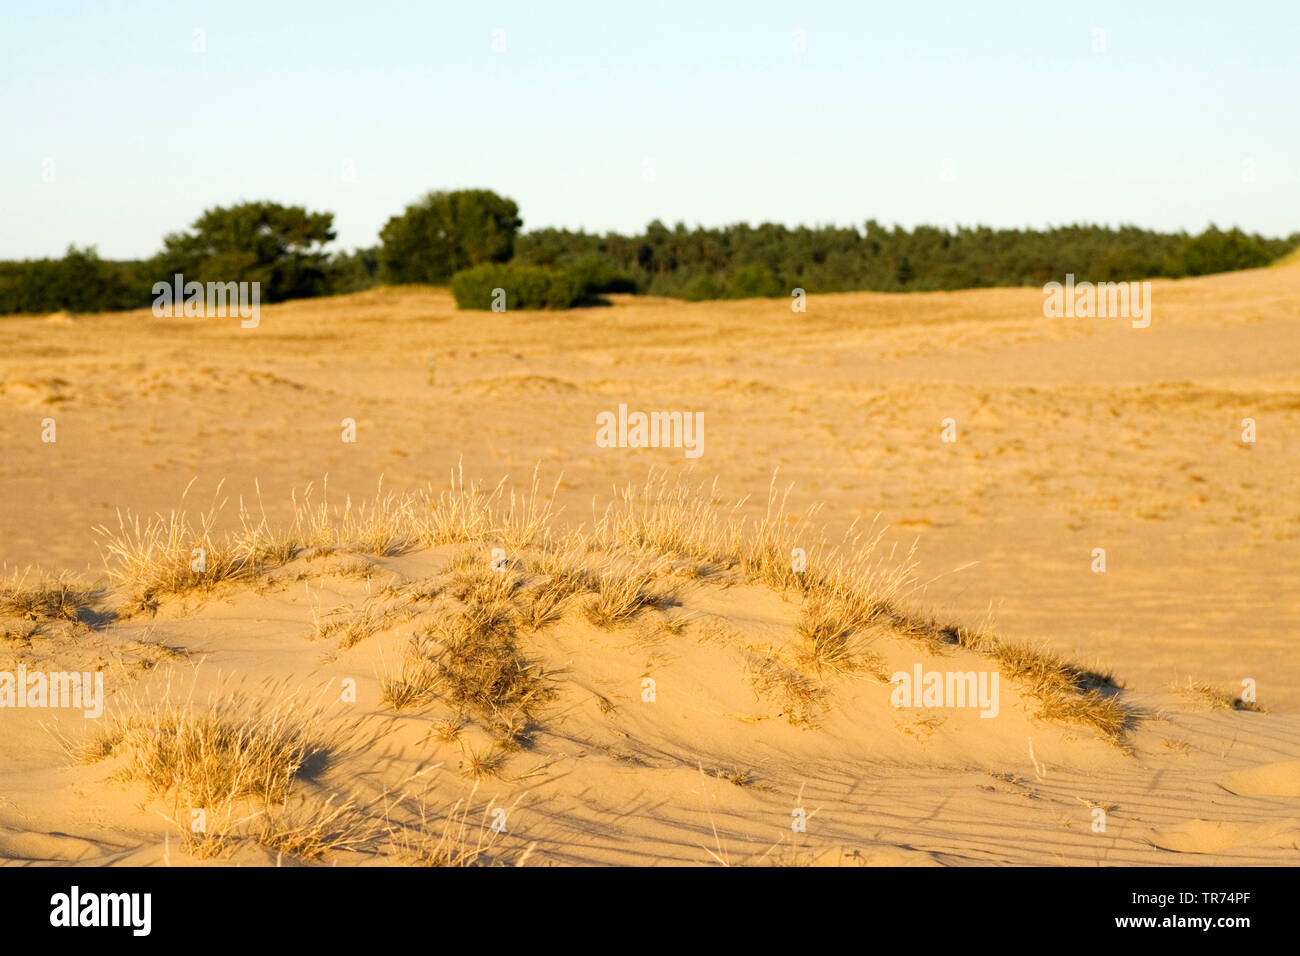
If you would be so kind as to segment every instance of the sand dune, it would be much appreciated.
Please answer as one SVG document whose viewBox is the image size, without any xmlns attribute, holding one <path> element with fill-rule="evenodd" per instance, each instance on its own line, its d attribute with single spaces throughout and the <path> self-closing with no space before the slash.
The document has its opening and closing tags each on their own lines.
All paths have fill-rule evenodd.
<svg viewBox="0 0 1300 956">
<path fill-rule="evenodd" d="M 0 672 L 103 671 L 108 713 L 89 719 L 63 708 L 1 710 L 0 857 L 38 863 L 341 862 L 472 862 L 886 865 L 1294 863 L 1300 814 L 1300 707 L 1297 429 L 1300 425 L 1300 265 L 1153 285 L 1154 322 L 1141 331 L 1116 321 L 1043 319 L 1038 290 L 813 296 L 803 316 L 779 300 L 691 304 L 620 296 L 609 309 L 464 318 L 442 290 L 395 289 L 266 307 L 259 327 L 137 313 L 0 322 L 1 558 L 17 573 L 0 614 Z M 628 541 L 582 558 L 593 573 L 613 575 L 621 560 L 658 561 L 644 585 L 673 593 L 613 622 L 588 608 L 600 591 L 575 590 L 554 608 L 536 607 L 554 573 L 537 538 L 507 546 L 492 523 L 449 541 L 416 534 L 400 547 L 376 546 L 357 525 L 331 547 L 297 545 L 218 586 L 144 593 L 111 554 L 120 509 L 147 516 L 185 505 L 193 518 L 227 498 L 210 534 L 242 533 L 239 504 L 274 536 L 293 525 L 292 491 L 335 503 L 443 486 L 457 463 L 487 484 L 523 489 L 540 461 L 552 541 L 593 526 L 620 487 L 656 468 L 722 489 L 708 511 L 736 521 L 762 518 L 774 470 L 794 516 L 816 503 L 830 541 L 856 521 L 890 526 L 873 554 L 892 567 L 916 561 L 896 607 L 851 627 L 851 666 L 814 667 L 801 626 L 816 593 L 757 566 Z M 235 722 L 280 706 L 309 717 L 290 793 L 258 811 L 211 796 L 204 830 L 193 830 L 194 800 L 142 770 L 143 742 L 127 734 L 90 761 L 85 750 L 126 714 L 154 721 L 170 700 Z M 447 683 L 401 708 L 392 694 L 427 677 L 411 639 L 423 635 L 432 661 L 451 638 L 437 627 L 472 611 L 501 545 L 521 590 L 508 594 L 516 680 L 537 692 L 525 740 L 503 735 L 499 714 L 454 701 Z M 692 462 L 678 449 L 598 448 L 595 416 L 618 406 L 704 412 L 703 456 Z M 998 673 L 997 718 L 968 707 L 895 707 L 896 674 Z M 1044 646 L 1088 675 L 1045 704 L 1029 665 L 974 638 L 996 634 L 997 647 Z M 1125 711 L 1122 733 L 1085 717 L 1098 698 Z M 31 602 L 62 571 L 70 603 Z M 343 419 L 355 422 L 356 443 L 342 441 Z"/>
</svg>

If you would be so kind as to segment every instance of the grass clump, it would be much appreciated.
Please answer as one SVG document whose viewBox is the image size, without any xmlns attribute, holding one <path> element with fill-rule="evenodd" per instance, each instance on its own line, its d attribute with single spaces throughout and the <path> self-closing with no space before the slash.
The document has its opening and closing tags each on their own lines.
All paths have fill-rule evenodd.
<svg viewBox="0 0 1300 956">
<path fill-rule="evenodd" d="M 324 617 L 316 619 L 313 624 L 312 637 L 318 640 L 337 639 L 340 649 L 350 649 L 369 637 L 403 620 L 407 620 L 415 613 L 411 606 L 388 606 L 377 603 L 368 603 L 358 611 L 347 607 L 336 609 Z"/>
<path fill-rule="evenodd" d="M 82 746 L 76 754 L 88 762 L 115 756 L 122 759 L 121 779 L 145 782 L 156 795 L 171 793 L 187 807 L 214 810 L 230 807 L 238 799 L 250 797 L 267 804 L 282 802 L 309 758 L 324 753 L 328 746 L 310 730 L 309 716 L 295 694 L 286 695 L 271 707 L 257 706 L 243 694 L 235 691 L 198 708 L 167 701 L 152 709 L 136 704 Z"/>
<path fill-rule="evenodd" d="M 842 602 L 821 593 L 811 593 L 806 598 L 795 629 L 799 643 L 795 653 L 800 667 L 818 673 L 829 670 L 839 673 L 846 673 L 868 667 L 880 674 L 883 666 L 878 657 L 869 651 L 858 633 L 874 620 L 874 615 L 865 612 L 862 605 L 851 602 Z"/>
<path fill-rule="evenodd" d="M 1171 689 L 1185 698 L 1207 704 L 1213 709 L 1221 709 L 1256 712 L 1264 711 L 1256 702 L 1243 700 L 1241 696 L 1207 683 L 1195 680 L 1189 677 L 1186 681 L 1173 683 Z"/>
<path fill-rule="evenodd" d="M 430 635 L 436 648 L 428 657 L 439 694 L 462 712 L 477 719 L 483 727 L 504 745 L 517 746 L 525 740 L 541 706 L 553 697 L 554 692 L 542 678 L 539 666 L 526 659 L 519 647 L 513 611 L 500 604 L 472 606 L 436 625 Z"/>
<path fill-rule="evenodd" d="M 676 587 L 658 580 L 666 571 L 666 562 L 661 561 L 648 564 L 614 562 L 601 569 L 596 575 L 594 593 L 583 609 L 585 615 L 592 624 L 603 629 L 611 629 L 628 624 L 644 610 L 666 608 L 676 597 Z"/>
<path fill-rule="evenodd" d="M 405 865 L 424 867 L 468 867 L 489 864 L 501 833 L 489 823 L 494 815 L 510 808 L 495 807 L 491 801 L 486 804 L 476 826 L 471 823 L 471 806 L 480 784 L 476 781 L 469 793 L 455 802 L 439 824 L 431 819 L 426 805 L 422 800 L 417 802 L 418 824 L 388 827 L 389 842 L 394 856 Z M 515 864 L 519 864 L 527 857 L 526 853 Z"/>
<path fill-rule="evenodd" d="M 69 577 L 40 578 L 30 585 L 27 580 L 28 572 L 12 576 L 0 586 L 0 614 L 31 622 L 60 621 L 79 621 L 80 613 L 92 605 L 92 592 L 80 586 Z"/>
<path fill-rule="evenodd" d="M 986 631 L 956 628 L 957 643 L 994 659 L 1005 677 L 1019 683 L 1026 694 L 1039 703 L 1039 717 L 1089 726 L 1114 743 L 1120 744 L 1137 713 L 1122 702 L 1115 692 L 1119 689 L 1110 675 L 1087 669 L 1067 661 L 1046 646 L 1000 640 Z"/>
</svg>

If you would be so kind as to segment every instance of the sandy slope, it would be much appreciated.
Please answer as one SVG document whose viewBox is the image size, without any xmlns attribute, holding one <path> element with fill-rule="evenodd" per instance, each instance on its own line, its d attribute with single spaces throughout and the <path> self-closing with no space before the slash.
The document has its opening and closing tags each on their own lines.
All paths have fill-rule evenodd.
<svg viewBox="0 0 1300 956">
<path fill-rule="evenodd" d="M 703 411 L 706 447 L 695 472 L 761 499 L 774 468 L 795 484 L 794 504 L 822 501 L 831 527 L 879 514 L 904 546 L 916 537 L 925 602 L 942 617 L 976 624 L 990 608 L 1000 634 L 1037 640 L 1115 672 L 1145 717 L 1129 735 L 1129 754 L 1084 729 L 1033 719 L 1007 688 L 998 721 L 954 711 L 938 722 L 889 707 L 887 687 L 844 679 L 815 730 L 791 725 L 744 678 L 745 645 L 788 638 L 797 609 L 774 592 L 693 584 L 673 613 L 693 618 L 685 635 L 599 631 L 574 618 L 530 638 L 530 650 L 561 673 L 559 697 L 532 751 L 511 758 L 508 781 L 487 779 L 477 791 L 510 807 L 510 827 L 493 852 L 508 862 L 533 845 L 528 862 L 735 862 L 792 857 L 892 863 L 1294 862 L 1300 836 L 1300 704 L 1297 428 L 1300 424 L 1300 266 L 1153 284 L 1154 323 L 1143 331 L 1109 320 L 1044 320 L 1037 290 L 997 290 L 917 296 L 814 295 L 804 316 L 780 302 L 688 304 L 636 298 L 569 315 L 463 315 L 441 291 L 399 289 L 266 308 L 256 331 L 218 320 L 158 320 L 147 314 L 0 321 L 0 542 L 6 564 L 102 573 L 91 525 L 114 521 L 117 507 L 146 512 L 173 507 L 192 477 L 191 500 L 204 507 L 222 478 L 227 494 L 250 494 L 257 479 L 273 518 L 292 489 L 328 473 L 331 498 L 372 494 L 381 473 L 387 488 L 439 483 L 459 458 L 480 478 L 524 477 L 536 460 L 565 475 L 559 496 L 570 522 L 586 521 L 614 483 L 643 478 L 648 464 L 687 467 L 681 451 L 596 448 L 595 414 L 617 407 Z M 396 714 L 377 703 L 377 680 L 410 631 L 400 623 L 341 654 L 308 639 L 314 609 L 361 603 L 379 584 L 436 574 L 449 556 L 433 551 L 381 559 L 370 581 L 330 573 L 227 595 L 227 599 L 48 641 L 0 646 L 5 663 L 99 661 L 118 700 L 169 680 L 203 699 L 219 682 L 279 679 L 307 689 L 355 676 L 359 702 L 333 708 L 326 721 L 358 735 L 308 791 L 367 796 L 422 788 L 436 813 L 467 792 L 461 745 L 428 740 L 429 715 Z M 184 861 L 164 806 L 101 764 L 70 768 L 45 712 L 0 711 L 0 854 L 13 860 Z M 1223 711 L 1167 692 L 1188 675 L 1231 691 L 1254 678 L 1265 713 Z M 892 670 L 929 658 L 892 635 L 882 643 Z M 661 692 L 655 705 L 640 703 L 639 681 L 653 669 Z M 792 809 L 813 813 L 806 835 L 790 833 Z M 1092 832 L 1093 806 L 1109 807 L 1106 833 Z M 343 417 L 357 420 L 358 443 L 339 440 Z M 43 418 L 56 419 L 58 442 L 40 442 Z M 1107 574 L 1090 571 L 1095 547 L 1107 549 Z M 1257 421 L 1258 442 L 1240 441 L 1244 417 Z M 952 417 L 959 440 L 940 442 L 940 421 Z M 63 713 L 59 730 L 75 738 L 78 722 Z M 744 787 L 723 778 L 734 770 L 752 775 Z"/>
<path fill-rule="evenodd" d="M 1210 710 L 1175 697 L 1136 696 L 1144 714 L 1123 750 L 1085 729 L 1038 720 L 1012 684 L 1003 684 L 998 719 L 983 720 L 972 710 L 895 709 L 887 688 L 868 678 L 836 678 L 812 728 L 790 723 L 780 698 L 757 692 L 744 670 L 753 647 L 789 643 L 798 606 L 763 587 L 694 583 L 667 616 L 691 622 L 679 635 L 660 629 L 654 614 L 627 628 L 603 632 L 574 615 L 527 638 L 528 651 L 559 687 L 534 740 L 474 793 L 475 827 L 489 804 L 507 809 L 506 832 L 491 847 L 492 860 L 571 863 L 831 862 L 912 865 L 1001 863 L 1074 864 L 1293 863 L 1300 843 L 1300 717 Z M 389 558 L 302 559 L 277 572 L 272 583 L 186 609 L 183 603 L 72 641 L 37 642 L 24 656 L 58 667 L 84 666 L 87 652 L 110 668 L 110 691 L 120 696 L 206 699 L 234 683 L 269 701 L 294 691 L 323 710 L 316 729 L 343 741 L 301 794 L 303 799 L 351 798 L 375 812 L 391 804 L 394 820 L 409 818 L 422 805 L 435 822 L 473 787 L 463 774 L 467 754 L 489 745 L 472 727 L 460 741 L 440 741 L 429 734 L 451 710 L 440 703 L 399 713 L 379 703 L 381 677 L 394 671 L 408 634 L 440 606 L 425 607 L 347 648 L 313 638 L 313 620 L 385 603 L 383 588 L 435 576 L 452 555 L 444 549 Z M 90 725 L 67 712 L 9 711 L 0 726 L 6 762 L 0 852 L 16 862 L 188 862 L 175 821 L 187 821 L 187 807 L 115 779 L 116 762 L 72 766 L 48 729 L 78 741 Z M 892 670 L 980 668 L 980 660 L 961 650 L 941 659 L 887 634 L 872 644 Z M 219 860 L 269 862 L 275 855 L 250 843 Z M 806 833 L 791 832 L 792 814 L 801 808 L 809 817 Z M 356 703 L 340 699 L 344 678 L 356 680 Z M 366 862 L 373 855 L 340 853 L 334 862 Z M 655 700 L 643 700 L 645 676 L 656 680 Z M 1096 806 L 1107 812 L 1105 831 L 1094 831 Z M 145 655 L 160 660 L 149 670 L 133 665 Z"/>
</svg>

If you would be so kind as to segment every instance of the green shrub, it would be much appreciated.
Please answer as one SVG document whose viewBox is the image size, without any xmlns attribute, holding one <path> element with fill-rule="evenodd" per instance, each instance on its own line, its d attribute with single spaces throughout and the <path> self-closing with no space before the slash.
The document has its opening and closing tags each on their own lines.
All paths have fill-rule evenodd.
<svg viewBox="0 0 1300 956">
<path fill-rule="evenodd" d="M 585 291 L 580 278 L 567 270 L 494 263 L 477 266 L 457 272 L 451 279 L 450 289 L 459 309 L 491 310 L 498 300 L 506 310 L 527 309 L 568 309 L 584 297 Z M 497 289 L 502 290 L 504 296 L 498 297 Z"/>
<path fill-rule="evenodd" d="M 567 269 L 548 270 L 548 278 L 546 307 L 553 309 L 569 309 L 588 297 L 588 290 L 580 276 Z"/>
<path fill-rule="evenodd" d="M 638 293 L 637 279 L 630 273 L 619 269 L 610 262 L 599 255 L 592 254 L 581 257 L 565 267 L 567 271 L 576 277 L 587 295 L 594 295 L 602 293 Z"/>
</svg>

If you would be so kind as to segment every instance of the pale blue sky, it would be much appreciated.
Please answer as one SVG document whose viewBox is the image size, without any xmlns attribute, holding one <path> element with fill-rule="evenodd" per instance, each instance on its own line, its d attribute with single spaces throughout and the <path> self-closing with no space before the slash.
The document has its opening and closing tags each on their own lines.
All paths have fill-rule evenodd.
<svg viewBox="0 0 1300 956">
<path fill-rule="evenodd" d="M 808 2 L 506 3 L 276 1 L 51 3 L 8 4 L 0 18 L 0 94 L 5 134 L 0 147 L 0 259 L 61 254 L 68 243 L 94 244 L 108 257 L 144 256 L 209 206 L 262 197 L 334 212 L 341 248 L 372 244 L 385 220 L 429 189 L 483 186 L 517 199 L 526 225 L 638 232 L 652 218 L 710 225 L 750 221 L 1032 226 L 1081 221 L 1199 230 L 1211 221 L 1276 235 L 1300 230 L 1300 4 L 1293 0 L 1217 2 Z M 504 30 L 505 52 L 492 50 L 495 29 Z M 193 52 L 194 30 L 202 30 L 206 51 Z M 1104 52 L 1092 51 L 1097 28 L 1104 30 Z M 794 51 L 796 29 L 805 31 L 806 50 Z"/>
</svg>

